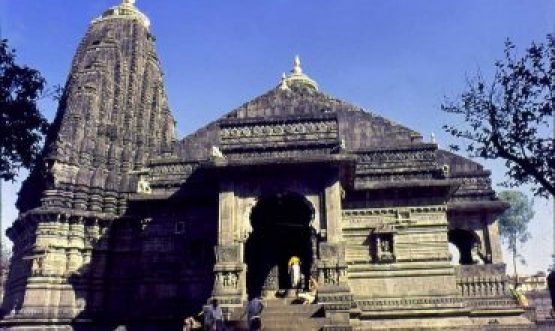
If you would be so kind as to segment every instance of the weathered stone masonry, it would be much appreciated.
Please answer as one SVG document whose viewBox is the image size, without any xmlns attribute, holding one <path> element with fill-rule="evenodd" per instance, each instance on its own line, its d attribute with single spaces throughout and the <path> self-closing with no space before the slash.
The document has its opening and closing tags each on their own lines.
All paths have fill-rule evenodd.
<svg viewBox="0 0 555 331">
<path fill-rule="evenodd" d="M 298 57 L 290 74 L 284 76 L 276 87 L 179 141 L 175 136 L 175 123 L 167 103 L 161 69 L 147 17 L 128 0 L 95 18 L 77 50 L 53 129 L 48 138 L 41 165 L 25 180 L 18 202 L 20 215 L 7 232 L 15 246 L 4 299 L 2 326 L 17 330 L 41 329 L 112 330 L 119 325 L 136 328 L 178 329 L 183 318 L 200 311 L 209 298 L 219 298 L 232 321 L 253 290 L 260 290 L 269 300 L 285 284 L 283 259 L 293 252 L 303 253 L 305 277 L 314 276 L 320 285 L 318 299 L 325 330 L 420 328 L 438 329 L 533 328 L 509 294 L 495 217 L 507 207 L 496 199 L 487 171 L 474 162 L 438 148 L 435 143 L 424 143 L 419 133 L 321 92 L 317 83 L 302 72 Z M 265 244 L 277 246 L 263 262 L 256 251 L 266 249 Z M 460 251 L 461 261 L 452 261 L 449 242 Z"/>
</svg>

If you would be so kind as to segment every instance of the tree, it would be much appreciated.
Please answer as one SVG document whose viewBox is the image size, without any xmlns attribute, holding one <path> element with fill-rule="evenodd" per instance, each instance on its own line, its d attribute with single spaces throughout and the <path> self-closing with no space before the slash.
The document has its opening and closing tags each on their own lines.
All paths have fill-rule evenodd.
<svg viewBox="0 0 555 331">
<path fill-rule="evenodd" d="M 32 168 L 40 153 L 41 142 L 48 129 L 48 122 L 41 114 L 38 108 L 37 101 L 45 94 L 46 82 L 38 70 L 16 64 L 15 51 L 9 48 L 7 40 L 0 40 L 0 180 L 13 180 L 17 174 L 20 168 Z"/>
<path fill-rule="evenodd" d="M 517 247 L 518 243 L 525 244 L 530 237 L 527 227 L 534 215 L 532 199 L 528 199 L 526 195 L 518 191 L 503 191 L 498 194 L 499 199 L 510 204 L 510 206 L 499 218 L 499 228 L 500 234 L 503 239 L 512 253 L 515 279 L 517 279 L 517 258 L 519 257 Z"/>
<path fill-rule="evenodd" d="M 452 125 L 445 125 L 444 130 L 458 138 L 463 138 L 463 145 L 471 157 L 481 157 L 487 159 L 504 159 L 507 168 L 505 186 L 512 187 L 531 183 L 534 194 L 541 196 L 555 195 L 555 151 L 552 122 L 555 103 L 555 37 L 548 34 L 546 43 L 532 43 L 520 58 L 515 55 L 515 45 L 509 41 L 505 41 L 505 59 L 495 62 L 495 73 L 490 84 L 479 73 L 473 78 L 467 80 L 467 88 L 456 101 L 447 101 L 442 106 L 443 111 L 462 116 L 467 125 L 462 127 L 459 123 Z M 459 150 L 461 146 L 453 144 L 452 149 Z"/>
</svg>

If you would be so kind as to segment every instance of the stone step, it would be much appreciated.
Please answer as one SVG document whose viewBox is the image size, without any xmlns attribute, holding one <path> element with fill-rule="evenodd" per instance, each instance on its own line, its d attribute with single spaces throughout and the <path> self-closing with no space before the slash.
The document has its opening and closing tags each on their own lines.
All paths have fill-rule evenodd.
<svg viewBox="0 0 555 331">
<path fill-rule="evenodd" d="M 275 306 L 265 307 L 263 313 L 293 313 L 307 315 L 311 315 L 316 313 L 324 309 L 319 305 L 291 305 L 287 306 Z"/>
<path fill-rule="evenodd" d="M 268 299 L 264 301 L 265 307 L 261 316 L 262 318 L 263 330 L 268 331 L 278 330 L 283 331 L 316 331 L 321 330 L 324 325 L 329 321 L 325 318 L 322 306 L 318 304 L 310 304 L 306 305 L 300 304 L 292 304 L 295 298 L 277 298 L 275 299 Z M 247 329 L 245 318 L 236 324 L 233 330 L 241 331 Z M 244 307 L 236 310 L 231 316 L 239 316 L 244 311 Z"/>
</svg>

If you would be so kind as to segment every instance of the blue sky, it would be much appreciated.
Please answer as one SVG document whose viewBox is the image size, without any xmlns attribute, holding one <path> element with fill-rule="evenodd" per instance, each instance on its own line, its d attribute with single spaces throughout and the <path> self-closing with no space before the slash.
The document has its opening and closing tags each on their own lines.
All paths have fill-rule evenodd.
<svg viewBox="0 0 555 331">
<path fill-rule="evenodd" d="M 480 70 L 487 78 L 496 59 L 502 58 L 504 41 L 508 37 L 522 50 L 533 40 L 540 41 L 555 28 L 555 1 L 477 0 L 455 1 L 371 0 L 247 0 L 225 1 L 203 0 L 138 0 L 137 5 L 152 20 L 152 30 L 157 37 L 157 47 L 165 73 L 166 88 L 172 110 L 178 122 L 178 132 L 181 137 L 276 85 L 282 72 L 290 70 L 294 54 L 300 54 L 305 71 L 320 84 L 322 90 L 417 130 L 427 137 L 434 132 L 440 145 L 446 147 L 453 140 L 441 131 L 441 125 L 456 120 L 438 110 L 446 97 L 455 97 L 463 89 L 466 77 Z M 119 0 L 47 0 L 0 0 L 0 25 L 2 34 L 18 52 L 18 61 L 39 69 L 51 84 L 64 84 L 74 52 L 90 21 Z M 530 227 L 533 237 L 524 251 L 529 263 L 524 269 L 529 272 L 546 269 L 550 263 L 553 244 L 553 213 L 548 200 L 535 199 L 536 216 Z M 2 220 L 4 228 L 17 216 L 13 206 L 19 183 L 4 185 Z M 494 182 L 503 180 L 502 164 L 490 162 L 485 165 L 492 169 Z M 50 119 L 54 114 L 56 105 L 44 101 L 43 110 Z"/>
</svg>

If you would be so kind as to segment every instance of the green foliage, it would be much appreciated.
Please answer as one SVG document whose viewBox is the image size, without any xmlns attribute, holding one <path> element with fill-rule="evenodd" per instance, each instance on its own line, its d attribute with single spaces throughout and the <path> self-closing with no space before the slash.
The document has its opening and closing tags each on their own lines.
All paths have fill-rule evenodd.
<svg viewBox="0 0 555 331">
<path fill-rule="evenodd" d="M 528 198 L 524 193 L 517 191 L 503 191 L 498 194 L 499 199 L 510 204 L 510 206 L 499 218 L 499 228 L 500 234 L 505 241 L 507 242 L 509 249 L 513 250 L 516 246 L 517 242 L 524 243 L 531 237 L 527 229 L 530 221 L 534 216 L 533 205 L 533 200 Z"/>
<path fill-rule="evenodd" d="M 9 267 L 12 254 L 11 250 L 7 249 L 3 246 L 0 250 L 0 275 L 8 271 Z"/>
<path fill-rule="evenodd" d="M 37 70 L 25 66 L 21 66 L 15 63 L 16 56 L 14 50 L 10 49 L 6 40 L 0 40 L 0 180 L 13 180 L 20 168 L 32 168 L 39 154 L 42 140 L 48 129 L 48 123 L 39 111 L 37 102 L 45 91 L 46 81 Z"/>
<path fill-rule="evenodd" d="M 487 159 L 504 159 L 507 167 L 507 180 L 504 185 L 510 187 L 531 184 L 535 194 L 540 196 L 555 195 L 555 147 L 553 133 L 553 114 L 555 106 L 555 37 L 548 34 L 546 44 L 532 43 L 520 58 L 515 55 L 515 47 L 509 40 L 505 44 L 505 58 L 495 63 L 495 74 L 490 84 L 479 74 L 467 81 L 467 88 L 456 101 L 448 101 L 442 105 L 442 110 L 462 117 L 467 125 L 454 124 L 444 126 L 445 131 L 462 140 L 461 145 L 450 146 L 455 150 L 464 149 L 472 157 L 479 157 Z"/>
</svg>

